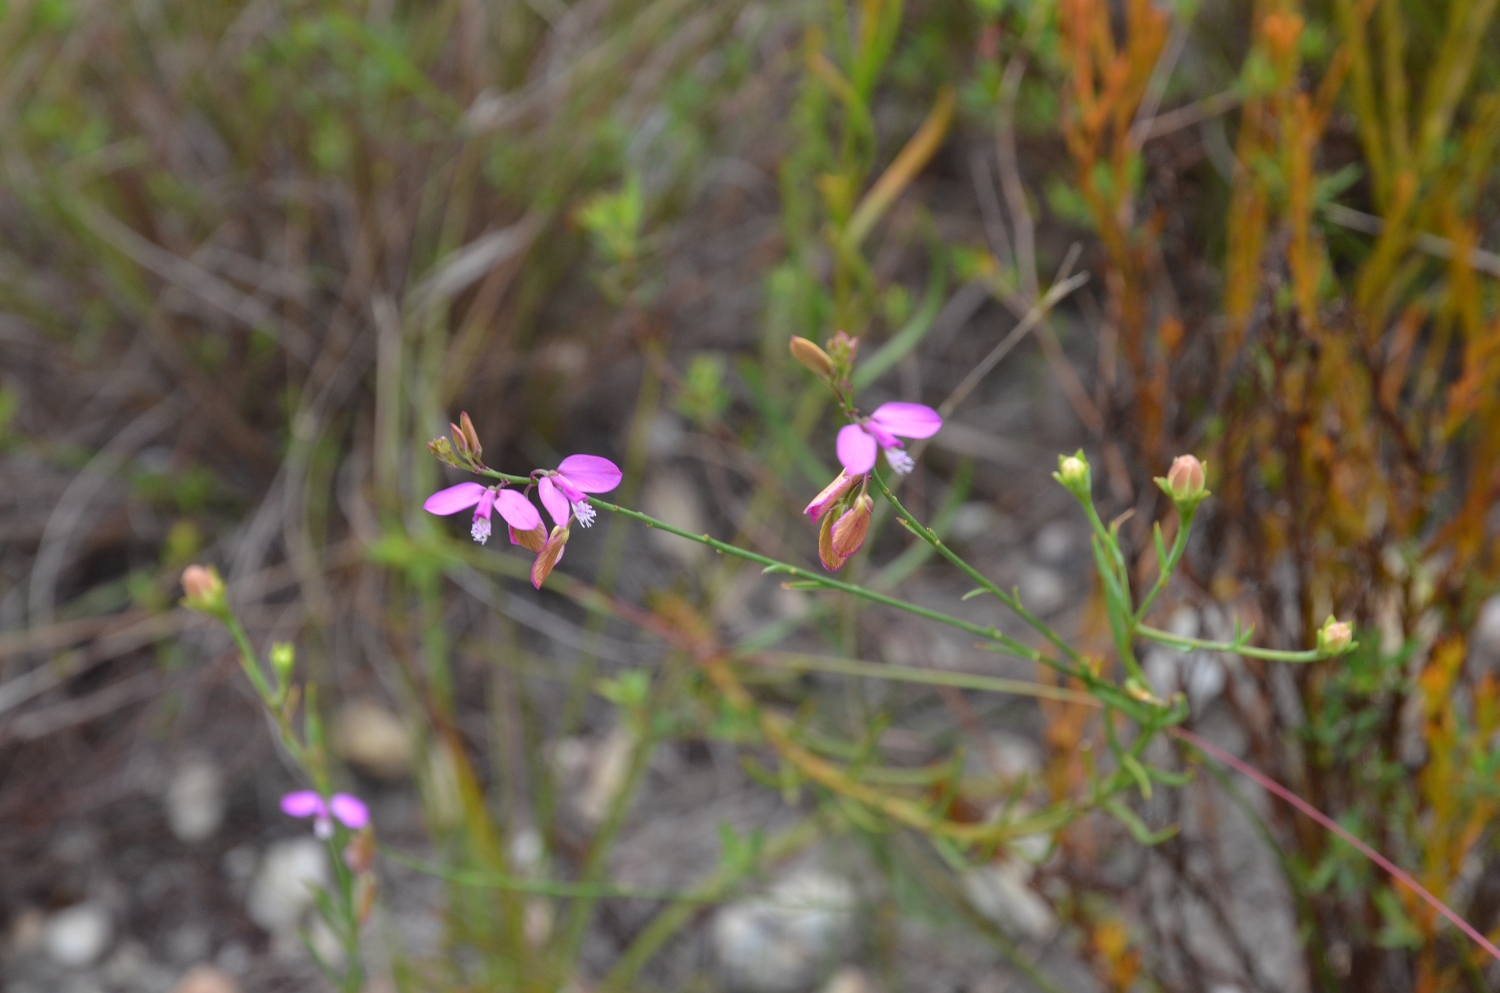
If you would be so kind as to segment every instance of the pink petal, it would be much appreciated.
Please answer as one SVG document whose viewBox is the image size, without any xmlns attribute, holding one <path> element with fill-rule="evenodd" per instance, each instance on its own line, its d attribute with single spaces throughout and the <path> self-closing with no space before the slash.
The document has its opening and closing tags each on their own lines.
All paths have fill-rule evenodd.
<svg viewBox="0 0 1500 993">
<path fill-rule="evenodd" d="M 571 507 L 566 495 L 556 486 L 551 477 L 543 476 L 538 483 L 539 495 L 542 503 L 558 527 L 564 527 L 568 524 Z"/>
<path fill-rule="evenodd" d="M 837 455 L 847 474 L 852 477 L 866 474 L 873 468 L 876 459 L 877 445 L 875 438 L 858 425 L 850 424 L 841 429 L 837 437 Z"/>
<path fill-rule="evenodd" d="M 853 481 L 845 472 L 841 471 L 829 485 L 815 497 L 804 511 L 815 522 L 821 518 L 827 507 L 847 490 Z"/>
<path fill-rule="evenodd" d="M 519 492 L 509 489 L 502 489 L 496 499 L 496 507 L 501 515 L 511 527 L 524 531 L 531 531 L 541 524 L 541 517 L 533 505 Z"/>
<path fill-rule="evenodd" d="M 935 410 L 922 404 L 891 402 L 882 405 L 873 412 L 870 419 L 894 435 L 912 439 L 924 439 L 936 434 L 942 425 L 942 418 Z"/>
<path fill-rule="evenodd" d="M 423 504 L 423 509 L 436 515 L 446 516 L 474 506 L 481 501 L 486 488 L 478 483 L 469 481 L 439 491 L 431 495 Z"/>
<path fill-rule="evenodd" d="M 601 457 L 583 454 L 575 454 L 566 458 L 559 464 L 558 471 L 564 475 L 578 488 L 586 493 L 601 493 L 608 492 L 616 488 L 622 480 L 622 471 L 611 461 Z"/>
<path fill-rule="evenodd" d="M 351 795 L 342 793 L 337 793 L 332 796 L 329 804 L 332 814 L 347 827 L 353 830 L 357 830 L 365 826 L 369 819 L 368 809 L 364 802 Z"/>
<path fill-rule="evenodd" d="M 282 811 L 289 816 L 298 817 L 305 817 L 323 814 L 325 810 L 324 802 L 320 795 L 313 791 L 296 791 L 283 796 L 280 803 Z"/>
</svg>

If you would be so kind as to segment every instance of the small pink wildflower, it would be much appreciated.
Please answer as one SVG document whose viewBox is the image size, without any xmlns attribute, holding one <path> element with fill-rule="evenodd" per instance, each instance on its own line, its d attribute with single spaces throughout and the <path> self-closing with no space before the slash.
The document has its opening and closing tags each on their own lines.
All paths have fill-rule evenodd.
<svg viewBox="0 0 1500 993">
<path fill-rule="evenodd" d="M 898 474 L 907 474 L 915 467 L 911 457 L 904 451 L 900 438 L 925 439 L 935 434 L 942 426 L 942 417 L 932 408 L 919 404 L 899 402 L 889 402 L 878 407 L 871 415 L 841 429 L 837 438 L 837 454 L 846 474 L 851 478 L 869 473 L 874 467 L 878 449 L 883 449 L 892 471 Z"/>
<path fill-rule="evenodd" d="M 539 475 L 538 488 L 541 500 L 558 528 L 567 528 L 569 508 L 580 525 L 587 528 L 595 521 L 596 513 L 585 494 L 609 492 L 618 486 L 622 478 L 621 470 L 610 460 L 592 455 L 576 454 L 563 459 L 557 470 L 539 470 L 532 475 Z"/>
<path fill-rule="evenodd" d="M 425 510 L 436 515 L 447 516 L 472 507 L 476 507 L 470 533 L 476 542 L 484 545 L 491 533 L 491 510 L 497 508 L 502 518 L 512 527 L 520 531 L 531 531 L 541 525 L 541 518 L 534 506 L 520 493 L 512 489 L 483 486 L 477 482 L 468 481 L 441 490 L 431 495 L 423 504 Z"/>
<path fill-rule="evenodd" d="M 336 793 L 326 800 L 317 792 L 309 790 L 291 792 L 283 796 L 280 803 L 282 811 L 289 816 L 304 818 L 314 816 L 314 835 L 325 840 L 333 836 L 332 818 L 335 818 L 351 830 L 358 831 L 369 822 L 368 809 L 364 802 L 349 794 Z"/>
</svg>

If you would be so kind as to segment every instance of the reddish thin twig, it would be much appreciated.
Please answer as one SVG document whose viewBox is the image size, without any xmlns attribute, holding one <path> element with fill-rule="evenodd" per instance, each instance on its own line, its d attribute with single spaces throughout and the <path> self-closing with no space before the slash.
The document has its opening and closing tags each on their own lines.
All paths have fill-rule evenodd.
<svg viewBox="0 0 1500 993">
<path fill-rule="evenodd" d="M 1255 781 L 1259 785 L 1293 806 L 1354 847 L 1397 880 L 1410 889 L 1494 958 L 1500 962 L 1500 949 L 1410 875 L 1301 797 L 1251 766 L 1193 733 L 1181 728 L 1169 728 L 1167 733 L 1188 743 Z"/>
</svg>

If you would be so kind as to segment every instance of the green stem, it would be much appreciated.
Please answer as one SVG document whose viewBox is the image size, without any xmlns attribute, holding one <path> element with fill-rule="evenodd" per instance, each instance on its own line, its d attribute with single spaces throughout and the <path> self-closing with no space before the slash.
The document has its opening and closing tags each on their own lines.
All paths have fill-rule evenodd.
<svg viewBox="0 0 1500 993">
<path fill-rule="evenodd" d="M 1204 650 L 1236 654 L 1253 658 L 1275 661 L 1302 663 L 1321 661 L 1335 656 L 1331 653 L 1317 649 L 1293 651 L 1258 648 L 1238 642 L 1211 641 L 1177 635 L 1140 623 L 1136 628 L 1137 634 L 1149 640 L 1180 650 Z"/>
<path fill-rule="evenodd" d="M 957 628 L 1005 646 L 1009 653 L 1030 661 L 1057 664 L 1036 649 L 1029 647 L 991 626 L 976 624 L 853 584 L 843 582 L 713 538 L 705 534 L 695 534 L 661 521 L 643 513 L 616 505 L 595 497 L 588 497 L 591 506 L 633 519 L 650 527 L 708 546 L 720 552 L 762 565 L 766 573 L 785 574 L 801 582 L 813 584 L 821 588 L 839 591 Z M 524 484 L 530 482 L 529 477 L 517 477 L 484 469 L 481 474 L 515 483 Z M 1063 667 L 1063 671 L 1069 675 L 1076 674 Z"/>
<path fill-rule="evenodd" d="M 1138 628 L 1159 595 L 1165 588 L 1180 562 L 1186 548 L 1189 534 L 1196 509 L 1196 504 L 1179 508 L 1180 522 L 1173 546 L 1164 562 L 1160 563 L 1159 575 L 1155 583 L 1135 613 L 1134 619 Z"/>
<path fill-rule="evenodd" d="M 922 524 L 900 503 L 879 473 L 871 472 L 872 477 L 883 494 L 909 528 L 952 564 L 997 598 L 1078 667 L 1082 667 L 1083 659 L 1059 634 L 1025 608 L 1018 597 L 1003 590 L 960 557 L 929 528 Z M 1076 678 L 1083 678 L 1081 669 L 1056 665 L 1060 672 Z"/>
<path fill-rule="evenodd" d="M 762 652 L 752 654 L 750 661 L 806 671 L 813 671 L 935 686 L 947 686 L 978 691 L 1021 695 L 1089 706 L 1100 706 L 1100 701 L 1090 694 L 1035 682 L 991 677 L 967 673 L 931 670 L 910 666 L 884 664 L 790 653 L 778 656 Z"/>
</svg>

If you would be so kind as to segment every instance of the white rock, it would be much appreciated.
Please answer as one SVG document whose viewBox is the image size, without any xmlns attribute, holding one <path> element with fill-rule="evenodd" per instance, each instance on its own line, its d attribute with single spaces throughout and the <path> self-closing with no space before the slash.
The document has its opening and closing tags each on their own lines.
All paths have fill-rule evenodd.
<svg viewBox="0 0 1500 993">
<path fill-rule="evenodd" d="M 18 913 L 13 920 L 9 941 L 11 953 L 22 955 L 39 950 L 44 947 L 47 918 L 43 912 L 34 908 L 27 908 Z"/>
<path fill-rule="evenodd" d="M 990 503 L 976 501 L 971 501 L 963 504 L 956 510 L 948 529 L 948 537 L 955 542 L 967 542 L 996 535 L 999 527 L 1000 514 Z"/>
<path fill-rule="evenodd" d="M 1077 542 L 1075 529 L 1065 521 L 1055 520 L 1044 525 L 1037 533 L 1033 543 L 1034 552 L 1039 560 L 1050 565 L 1057 565 L 1065 561 L 1073 551 Z"/>
<path fill-rule="evenodd" d="M 309 836 L 277 842 L 269 848 L 252 882 L 247 900 L 247 910 L 252 920 L 262 928 L 273 933 L 294 932 L 306 911 L 312 906 L 314 887 L 326 886 L 330 877 L 324 845 Z"/>
<path fill-rule="evenodd" d="M 1205 653 L 1196 653 L 1185 665 L 1186 674 L 1185 687 L 1191 705 L 1195 711 L 1205 706 L 1221 695 L 1227 680 L 1226 668 L 1219 659 Z"/>
<path fill-rule="evenodd" d="M 101 904 L 86 902 L 58 911 L 49 918 L 45 926 L 44 943 L 48 955 L 60 965 L 77 968 L 87 966 L 97 961 L 110 944 L 113 936 L 112 920 L 108 911 Z"/>
<path fill-rule="evenodd" d="M 1500 596 L 1494 596 L 1485 601 L 1480 609 L 1472 635 L 1472 641 L 1475 648 L 1491 661 L 1500 660 Z"/>
<path fill-rule="evenodd" d="M 1035 742 L 1012 732 L 997 730 L 989 735 L 987 740 L 978 743 L 966 755 L 966 775 L 997 777 L 1009 781 L 1025 776 L 1034 776 L 1041 770 L 1042 756 L 1040 748 Z"/>
<path fill-rule="evenodd" d="M 837 970 L 822 988 L 821 993 L 875 993 L 876 986 L 869 976 L 860 968 L 846 965 Z"/>
<path fill-rule="evenodd" d="M 1040 565 L 1030 564 L 1023 568 L 1019 577 L 1020 596 L 1023 604 L 1034 613 L 1043 614 L 1048 613 L 1062 605 L 1066 594 L 1065 584 L 1061 576 L 1053 569 Z"/>
<path fill-rule="evenodd" d="M 773 885 L 765 895 L 748 898 L 722 907 L 715 916 L 711 933 L 714 950 L 728 986 L 743 993 L 794 993 L 807 988 L 838 959 L 852 932 L 855 890 L 848 880 L 814 867 L 797 871 Z"/>
<path fill-rule="evenodd" d="M 575 802 L 576 809 L 586 821 L 597 824 L 604 818 L 611 802 L 623 785 L 629 770 L 630 760 L 634 745 L 634 737 L 627 727 L 618 726 L 592 751 L 588 779 Z"/>
<path fill-rule="evenodd" d="M 641 497 L 642 508 L 648 514 L 692 533 L 704 533 L 707 529 L 707 521 L 702 499 L 697 486 L 680 472 L 656 472 L 648 476 Z M 647 540 L 660 550 L 678 560 L 682 565 L 690 567 L 700 562 L 708 552 L 708 547 L 653 528 L 647 530 Z"/>
<path fill-rule="evenodd" d="M 165 804 L 169 828 L 178 840 L 191 843 L 205 840 L 215 834 L 222 824 L 225 813 L 225 804 L 222 772 L 215 763 L 204 757 L 196 757 L 184 762 L 175 772 L 166 791 Z"/>
<path fill-rule="evenodd" d="M 332 726 L 332 742 L 338 755 L 361 771 L 377 778 L 392 781 L 401 779 L 408 775 L 412 766 L 409 734 L 399 717 L 381 703 L 371 699 L 354 699 L 342 705 L 335 714 Z"/>
<path fill-rule="evenodd" d="M 172 993 L 240 993 L 240 986 L 233 977 L 223 970 L 207 965 L 198 965 L 187 972 L 172 989 Z"/>
<path fill-rule="evenodd" d="M 1049 940 L 1057 932 L 1057 921 L 1048 903 L 1027 885 L 1032 870 L 1030 866 L 1015 860 L 1008 860 L 967 872 L 963 878 L 963 887 L 975 909 L 1005 930 L 1018 936 L 1041 942 Z"/>
</svg>

